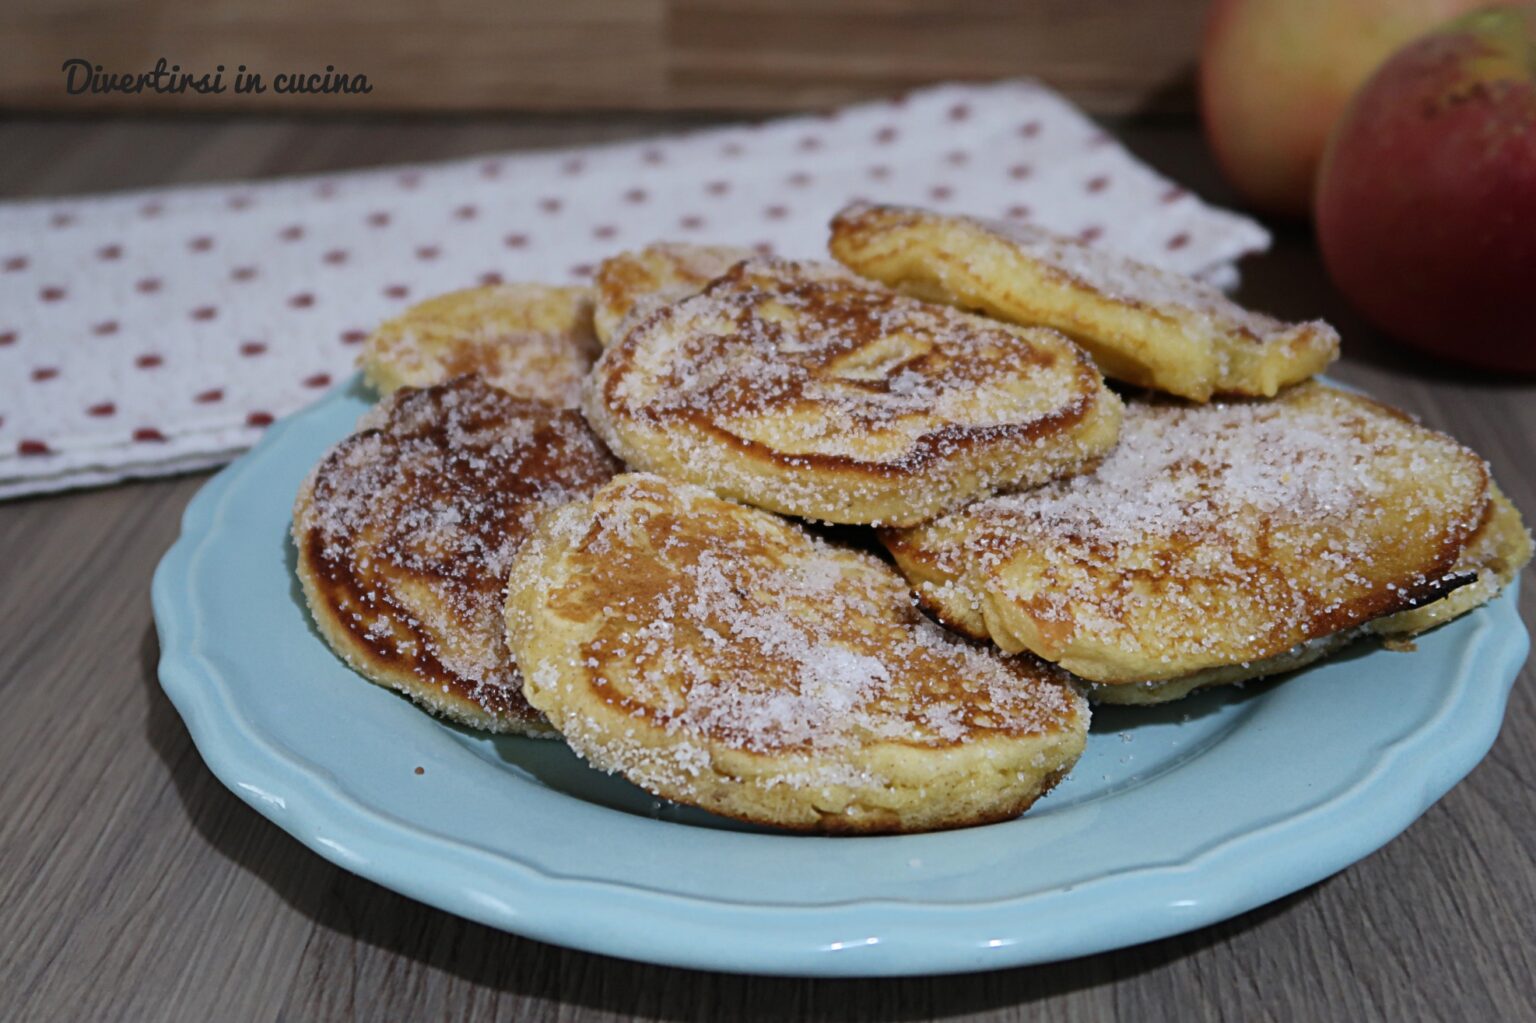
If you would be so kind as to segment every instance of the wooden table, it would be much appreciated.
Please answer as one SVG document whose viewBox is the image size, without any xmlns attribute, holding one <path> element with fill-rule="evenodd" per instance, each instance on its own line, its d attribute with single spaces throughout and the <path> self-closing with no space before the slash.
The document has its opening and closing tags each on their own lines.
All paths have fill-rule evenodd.
<svg viewBox="0 0 1536 1023">
<path fill-rule="evenodd" d="M 470 924 L 359 879 L 310 853 L 223 788 L 204 766 L 156 679 L 157 646 L 147 593 L 152 568 L 176 534 L 179 515 L 202 475 L 0 504 L 0 1017 L 7 1019 L 664 1019 L 1014 1019 L 1037 1013 L 1047 1019 L 1536 1019 L 1536 696 L 1529 666 L 1516 687 L 1502 734 L 1486 762 L 1397 841 L 1334 878 L 1241 917 L 1189 935 L 1070 962 L 969 976 L 880 981 L 765 979 L 652 967 L 561 949 Z M 0 191 L 25 196 L 330 169 L 643 134 L 677 121 L 564 118 L 509 121 L 15 121 L 0 125 Z M 1248 264 L 1241 298 L 1281 314 L 1331 318 L 1347 340 L 1338 375 L 1443 427 L 1486 454 L 1515 503 L 1536 514 L 1536 387 L 1465 375 L 1402 355 L 1361 324 L 1327 283 L 1307 232 L 1286 228 L 1271 253 Z M 1155 166 L 1218 201 L 1227 200 L 1192 125 L 1177 122 L 1110 125 Z M 1536 618 L 1536 575 L 1528 571 L 1521 603 L 1526 621 Z"/>
</svg>

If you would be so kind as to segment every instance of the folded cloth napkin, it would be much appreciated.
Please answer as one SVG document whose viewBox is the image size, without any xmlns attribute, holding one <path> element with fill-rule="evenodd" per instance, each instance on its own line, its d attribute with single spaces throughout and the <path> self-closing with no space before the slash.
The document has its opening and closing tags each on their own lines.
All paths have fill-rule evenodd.
<svg viewBox="0 0 1536 1023">
<path fill-rule="evenodd" d="M 218 465 L 254 443 L 273 420 L 311 403 L 351 373 L 360 342 L 378 322 L 437 292 L 501 280 L 581 281 L 605 255 L 660 239 L 756 245 L 787 256 L 823 256 L 829 217 L 847 201 L 862 198 L 1036 222 L 1178 271 L 1231 284 L 1236 259 L 1269 243 L 1264 229 L 1248 219 L 1210 207 L 1146 167 L 1068 102 L 1035 82 L 1013 81 L 978 86 L 942 86 L 838 111 L 623 144 L 487 156 L 468 160 L 257 183 L 239 183 L 0 205 L 0 498 Z"/>
</svg>

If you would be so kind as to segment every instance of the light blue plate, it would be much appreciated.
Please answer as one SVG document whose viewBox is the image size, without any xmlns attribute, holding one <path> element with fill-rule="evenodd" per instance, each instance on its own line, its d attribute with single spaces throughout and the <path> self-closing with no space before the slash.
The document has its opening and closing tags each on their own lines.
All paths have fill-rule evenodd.
<svg viewBox="0 0 1536 1023">
<path fill-rule="evenodd" d="M 242 798 L 325 858 L 399 892 L 482 923 L 563 945 L 650 962 L 754 973 L 847 976 L 968 971 L 1063 959 L 1171 935 L 1227 918 L 1308 885 L 1360 859 L 1399 833 L 1478 763 L 1497 735 L 1508 693 L 1529 646 L 1512 594 L 1421 639 L 1411 655 L 1364 645 L 1282 682 L 1216 691 L 1157 709 L 1097 710 L 1088 750 L 1068 780 L 1020 820 L 964 831 L 897 837 L 826 839 L 763 833 L 656 801 L 632 786 L 588 769 L 557 742 L 489 738 L 444 725 L 349 671 L 314 633 L 293 577 L 288 528 L 291 503 L 305 473 L 367 407 L 355 386 L 278 425 L 260 445 L 210 481 L 186 509 L 182 534 L 155 573 L 153 600 L 162 649 L 160 677 L 212 771 Z"/>
</svg>

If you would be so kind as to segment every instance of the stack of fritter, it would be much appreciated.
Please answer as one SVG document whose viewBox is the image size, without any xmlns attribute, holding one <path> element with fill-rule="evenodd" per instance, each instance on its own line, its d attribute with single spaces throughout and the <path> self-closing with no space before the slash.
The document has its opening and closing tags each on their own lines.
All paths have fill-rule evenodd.
<svg viewBox="0 0 1536 1023">
<path fill-rule="evenodd" d="M 912 831 L 996 821 L 1019 814 L 1070 770 L 1085 745 L 1090 701 L 1145 704 L 1301 666 L 1364 634 L 1407 637 L 1491 600 L 1531 556 L 1530 538 L 1478 455 L 1388 407 L 1309 379 L 1337 356 L 1338 336 L 1324 323 L 1287 324 L 1241 308 L 1213 289 L 1042 231 L 917 210 L 853 206 L 833 220 L 831 251 L 843 265 L 779 260 L 736 249 L 661 244 L 606 261 L 592 290 L 522 284 L 437 297 L 380 328 L 364 352 L 364 375 L 387 396 L 310 474 L 294 512 L 299 575 L 322 636 L 362 674 L 467 727 L 562 737 L 584 758 L 661 796 L 760 824 L 837 833 Z"/>
</svg>

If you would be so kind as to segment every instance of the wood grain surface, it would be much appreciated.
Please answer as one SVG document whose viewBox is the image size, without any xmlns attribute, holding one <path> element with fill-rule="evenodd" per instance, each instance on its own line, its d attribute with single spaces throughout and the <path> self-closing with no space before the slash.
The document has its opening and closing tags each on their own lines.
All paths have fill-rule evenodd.
<svg viewBox="0 0 1536 1023">
<path fill-rule="evenodd" d="M 1536 695 L 1529 665 L 1515 689 L 1501 737 L 1484 763 L 1395 842 L 1331 879 L 1239 918 L 1188 935 L 1065 963 L 969 976 L 872 981 L 765 979 L 652 967 L 562 949 L 492 931 L 413 902 L 324 862 L 254 812 L 211 777 L 159 687 L 148 591 L 151 570 L 176 533 L 181 510 L 204 476 L 0 504 L 0 1018 L 7 1020 L 562 1020 L 1150 1020 L 1536 1020 Z M 645 133 L 677 122 L 629 118 L 362 124 L 265 121 L 35 121 L 0 124 L 0 184 L 13 197 L 349 167 Z M 1418 414 L 1483 451 L 1517 505 L 1536 513 L 1536 387 L 1459 374 L 1403 355 L 1361 325 L 1327 284 L 1307 234 L 1287 229 L 1271 254 L 1248 264 L 1241 298 L 1280 314 L 1333 318 L 1347 341 L 1338 376 Z M 1184 123 L 1111 123 L 1138 153 L 1188 185 L 1223 200 L 1194 128 Z M 1527 572 L 1521 604 L 1527 622 L 1536 617 L 1536 574 Z"/>
<path fill-rule="evenodd" d="M 1093 110 L 1192 109 L 1190 79 L 1206 0 L 558 0 L 441 0 L 425 6 L 413 0 L 234 0 L 118 0 L 106 5 L 85 0 L 9 0 L 0 7 L 0 107 L 15 109 L 251 110 L 378 112 L 410 110 L 799 110 L 944 80 L 1036 75 Z M 231 89 L 220 95 L 68 95 L 63 62 L 78 57 L 113 73 L 148 71 L 160 57 L 198 75 L 225 64 Z M 374 90 L 366 95 L 236 95 L 229 80 L 239 64 L 267 76 L 334 69 L 366 77 Z"/>
</svg>

